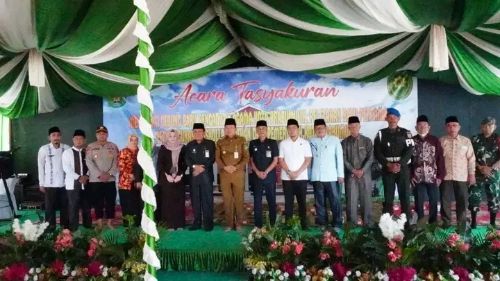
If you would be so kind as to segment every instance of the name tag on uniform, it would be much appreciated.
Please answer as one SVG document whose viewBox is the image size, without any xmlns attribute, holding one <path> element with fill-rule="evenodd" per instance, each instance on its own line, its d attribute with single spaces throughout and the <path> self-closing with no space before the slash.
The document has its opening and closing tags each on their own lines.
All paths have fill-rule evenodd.
<svg viewBox="0 0 500 281">
<path fill-rule="evenodd" d="M 239 158 L 239 154 L 236 150 L 234 153 L 234 157 L 235 159 Z"/>
<path fill-rule="evenodd" d="M 267 150 L 266 152 L 266 156 L 267 158 L 271 158 L 272 155 L 270 150 Z"/>
<path fill-rule="evenodd" d="M 207 158 L 211 157 L 210 156 L 209 150 L 205 150 L 205 157 Z"/>
</svg>

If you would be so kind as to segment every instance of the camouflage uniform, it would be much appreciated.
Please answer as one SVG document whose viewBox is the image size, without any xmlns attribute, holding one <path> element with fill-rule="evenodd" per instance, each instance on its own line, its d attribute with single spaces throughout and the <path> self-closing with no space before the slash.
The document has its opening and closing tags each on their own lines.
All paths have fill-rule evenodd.
<svg viewBox="0 0 500 281">
<path fill-rule="evenodd" d="M 476 170 L 476 184 L 471 187 L 469 191 L 469 204 L 470 210 L 476 212 L 478 211 L 482 196 L 482 190 L 484 189 L 486 196 L 490 213 L 497 213 L 500 207 L 500 169 L 493 167 L 494 169 L 491 176 L 487 177 L 480 173 L 479 170 Z M 472 138 L 472 143 L 474 150 L 477 165 L 492 167 L 495 163 L 499 164 L 500 158 L 500 136 L 494 132 L 490 137 L 486 138 L 483 134 L 477 135 Z"/>
</svg>

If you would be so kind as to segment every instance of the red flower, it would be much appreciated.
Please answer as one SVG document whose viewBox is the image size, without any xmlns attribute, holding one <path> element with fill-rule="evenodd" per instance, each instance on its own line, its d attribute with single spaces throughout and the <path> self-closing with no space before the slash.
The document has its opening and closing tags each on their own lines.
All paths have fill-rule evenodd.
<svg viewBox="0 0 500 281">
<path fill-rule="evenodd" d="M 97 249 L 99 245 L 99 241 L 95 238 L 90 239 L 89 248 L 87 252 L 88 257 L 92 257 L 94 256 Z"/>
<path fill-rule="evenodd" d="M 283 244 L 282 253 L 284 254 L 288 254 L 286 253 L 290 252 L 291 248 L 290 245 L 286 244 L 284 246 Z"/>
<path fill-rule="evenodd" d="M 93 257 L 95 254 L 95 250 L 90 250 L 90 248 L 87 252 L 88 257 Z"/>
<path fill-rule="evenodd" d="M 457 243 L 460 239 L 460 236 L 456 233 L 451 234 L 448 238 L 447 243 L 450 247 L 455 247 Z"/>
<path fill-rule="evenodd" d="M 468 243 L 463 243 L 459 245 L 459 250 L 461 253 L 465 253 L 469 250 L 470 246 L 470 244 Z"/>
<path fill-rule="evenodd" d="M 393 250 L 397 247 L 397 243 L 395 241 L 391 240 L 389 240 L 387 244 L 388 247 L 392 250 Z"/>
<path fill-rule="evenodd" d="M 343 279 L 346 275 L 347 271 L 349 271 L 347 267 L 343 264 L 339 262 L 332 264 L 332 270 L 337 280 L 343 280 Z"/>
<path fill-rule="evenodd" d="M 330 238 L 329 244 L 335 252 L 335 256 L 337 257 L 341 257 L 343 256 L 342 245 L 340 240 L 335 237 L 331 237 L 333 238 Z"/>
<path fill-rule="evenodd" d="M 453 272 L 457 275 L 459 276 L 459 281 L 470 281 L 469 274 L 468 270 L 462 267 L 455 267 L 454 269 L 453 267 Z"/>
<path fill-rule="evenodd" d="M 388 255 L 388 259 L 392 262 L 395 262 L 401 258 L 402 257 L 402 253 L 400 248 L 396 247 L 393 251 L 388 252 L 387 257 Z"/>
<path fill-rule="evenodd" d="M 64 229 L 56 238 L 56 240 L 54 244 L 54 248 L 56 252 L 59 252 L 67 248 L 72 248 L 73 246 L 73 238 L 71 233 L 68 229 Z"/>
<path fill-rule="evenodd" d="M 392 268 L 388 269 L 387 273 L 390 281 L 411 281 L 413 280 L 416 273 L 415 269 L 411 267 L 401 267 L 397 268 Z"/>
<path fill-rule="evenodd" d="M 63 275 L 62 273 L 64 269 L 64 262 L 58 259 L 57 259 L 51 264 L 51 268 L 54 273 L 59 277 L 62 277 Z"/>
<path fill-rule="evenodd" d="M 398 258 L 397 257 L 393 251 L 389 251 L 391 252 L 388 252 L 387 256 L 390 261 L 393 262 L 397 261 Z"/>
<path fill-rule="evenodd" d="M 493 251 L 499 251 L 500 249 L 500 239 L 496 239 L 492 241 L 491 246 L 490 246 Z"/>
<path fill-rule="evenodd" d="M 300 255 L 303 250 L 304 246 L 304 244 L 300 242 L 296 244 L 295 247 L 295 255 Z"/>
<path fill-rule="evenodd" d="M 91 276 L 99 276 L 102 274 L 102 270 L 101 268 L 102 264 L 98 261 L 91 261 L 93 262 L 89 263 L 87 267 L 88 273 Z"/>
<path fill-rule="evenodd" d="M 277 249 L 279 245 L 278 244 L 276 241 L 273 241 L 270 245 L 270 249 L 273 250 Z"/>
<path fill-rule="evenodd" d="M 4 269 L 2 276 L 2 280 L 9 281 L 24 281 L 24 278 L 26 274 L 27 274 L 29 270 L 28 266 L 24 263 L 14 263 Z"/>
<path fill-rule="evenodd" d="M 289 262 L 286 262 L 282 264 L 281 269 L 283 272 L 287 272 L 290 276 L 294 276 L 295 269 L 295 265 Z"/>
<path fill-rule="evenodd" d="M 322 252 L 319 254 L 319 258 L 323 261 L 326 260 L 330 258 L 330 255 L 328 253 Z"/>
</svg>

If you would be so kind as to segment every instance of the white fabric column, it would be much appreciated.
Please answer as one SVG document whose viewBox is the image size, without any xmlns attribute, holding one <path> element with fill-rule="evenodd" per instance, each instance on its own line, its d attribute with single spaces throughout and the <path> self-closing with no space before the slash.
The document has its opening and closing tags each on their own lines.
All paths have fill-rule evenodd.
<svg viewBox="0 0 500 281">
<path fill-rule="evenodd" d="M 43 59 L 42 54 L 35 49 L 31 49 L 29 52 L 28 62 L 29 70 L 28 68 L 29 78 L 29 82 L 31 86 L 40 87 L 45 87 L 45 73 Z"/>
<path fill-rule="evenodd" d="M 441 25 L 431 25 L 430 33 L 429 58 L 429 65 L 433 70 L 435 72 L 449 69 L 449 58 L 448 60 L 449 52 L 447 42 L 446 32 L 445 28 Z"/>
</svg>

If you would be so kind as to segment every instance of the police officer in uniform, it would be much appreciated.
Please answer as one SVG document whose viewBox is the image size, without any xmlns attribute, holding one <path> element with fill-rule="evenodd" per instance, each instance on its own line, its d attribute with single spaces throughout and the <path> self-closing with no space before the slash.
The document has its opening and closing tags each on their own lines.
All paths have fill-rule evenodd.
<svg viewBox="0 0 500 281">
<path fill-rule="evenodd" d="M 408 220 L 410 219 L 410 171 L 409 164 L 413 151 L 414 143 L 411 132 L 406 129 L 399 127 L 398 123 L 400 119 L 400 114 L 398 110 L 394 108 L 387 108 L 386 120 L 388 123 L 388 127 L 379 131 L 375 137 L 374 146 L 375 156 L 378 161 L 383 167 L 383 172 L 382 176 L 384 188 L 384 203 L 383 212 L 393 214 L 393 209 L 394 193 L 397 184 L 397 188 L 402 210 L 405 213 Z"/>
<path fill-rule="evenodd" d="M 232 118 L 226 118 L 224 128 L 224 137 L 217 141 L 216 150 L 216 160 L 220 173 L 220 184 L 223 196 L 226 226 L 225 231 L 229 231 L 233 228 L 240 231 L 243 220 L 243 210 L 245 175 L 245 168 L 249 158 L 248 152 L 245 148 L 246 138 L 236 135 L 236 121 Z"/>
<path fill-rule="evenodd" d="M 278 162 L 279 151 L 276 140 L 267 138 L 268 135 L 267 124 L 266 120 L 258 120 L 256 126 L 256 130 L 258 138 L 251 141 L 249 145 L 250 164 L 253 172 L 251 175 L 254 186 L 254 216 L 255 226 L 259 228 L 263 227 L 262 216 L 262 199 L 263 191 L 265 191 L 266 199 L 269 210 L 269 223 L 274 226 L 276 219 L 276 166 Z"/>
<path fill-rule="evenodd" d="M 213 227 L 213 164 L 215 160 L 215 143 L 211 140 L 205 139 L 205 128 L 203 123 L 194 123 L 193 128 L 193 140 L 188 143 L 185 148 L 184 160 L 187 166 L 190 170 L 190 189 L 191 201 L 194 213 L 194 223 L 188 230 L 197 230 L 201 228 L 203 217 L 203 226 L 206 231 L 211 231 Z"/>
<path fill-rule="evenodd" d="M 88 167 L 89 177 L 89 187 L 93 200 L 93 204 L 98 226 L 102 228 L 104 214 L 106 218 L 108 227 L 112 228 L 111 222 L 115 217 L 115 208 L 117 191 L 115 181 L 118 171 L 118 156 L 119 150 L 116 144 L 108 141 L 108 129 L 104 126 L 99 126 L 96 130 L 96 137 L 97 141 L 89 144 L 86 149 L 86 163 Z"/>
</svg>

